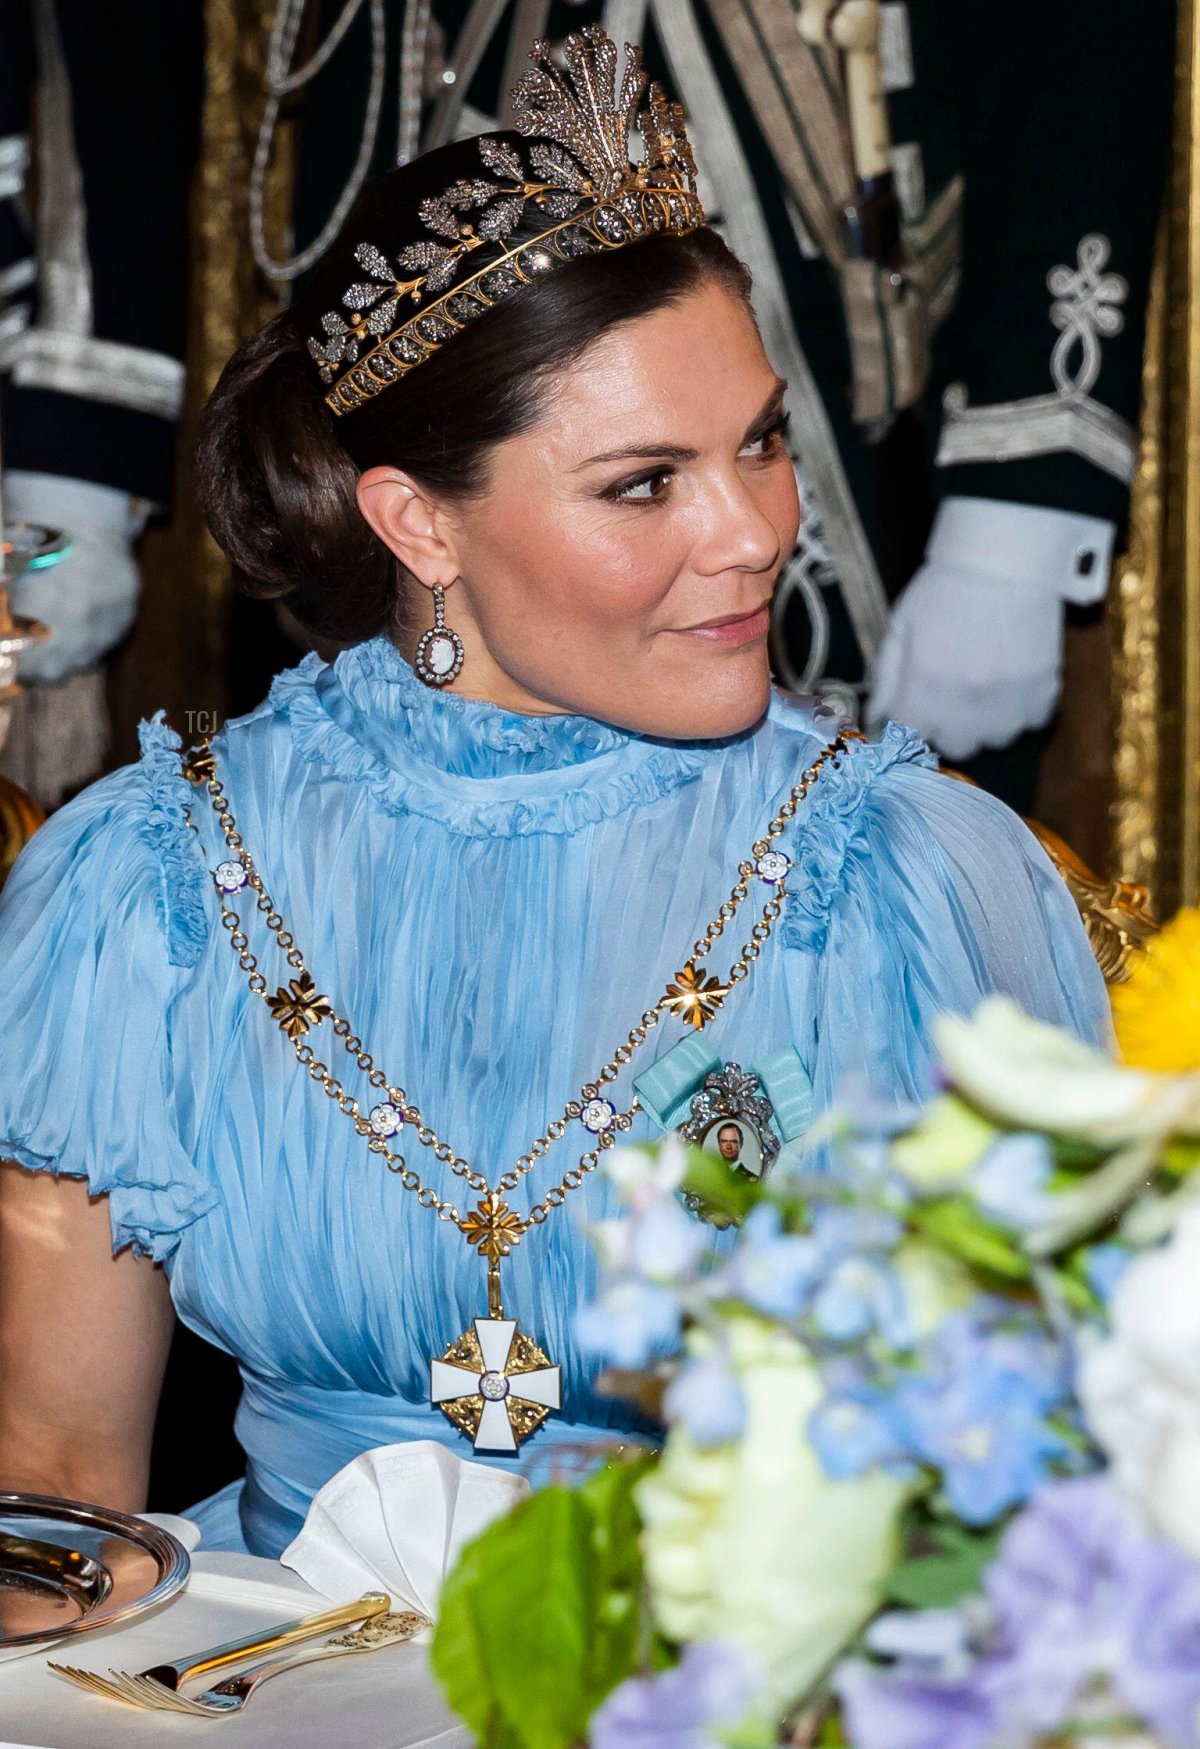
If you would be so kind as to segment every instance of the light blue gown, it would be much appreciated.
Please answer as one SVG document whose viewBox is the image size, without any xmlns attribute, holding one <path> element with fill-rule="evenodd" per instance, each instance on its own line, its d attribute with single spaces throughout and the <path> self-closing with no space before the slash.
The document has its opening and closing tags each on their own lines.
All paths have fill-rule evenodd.
<svg viewBox="0 0 1200 1749">
<path fill-rule="evenodd" d="M 209 871 L 227 854 L 207 797 L 181 778 L 173 733 L 160 717 L 141 726 L 142 759 L 93 785 L 49 820 L 22 855 L 0 900 L 0 1157 L 83 1178 L 109 1201 L 114 1241 L 163 1262 L 179 1317 L 239 1360 L 246 1385 L 238 1420 L 248 1478 L 199 1510 L 208 1543 L 277 1555 L 299 1527 L 313 1491 L 355 1455 L 380 1443 L 431 1437 L 473 1454 L 428 1396 L 428 1360 L 486 1310 L 484 1265 L 456 1232 L 416 1203 L 307 1073 L 236 964 Z M 779 803 L 839 725 L 819 706 L 778 697 L 758 729 L 723 743 L 661 743 L 577 717 L 530 718 L 425 689 L 382 636 L 323 663 L 313 655 L 276 678 L 267 703 L 224 728 L 213 743 L 238 825 L 318 984 L 441 1135 L 491 1179 L 500 1175 L 595 1073 L 684 962 Z M 1067 892 L 1024 826 L 991 796 L 940 776 L 920 740 L 893 725 L 878 744 L 853 744 L 839 770 L 827 770 L 781 842 L 795 862 L 785 912 L 753 972 L 702 1037 L 722 1059 L 753 1065 L 792 1051 L 820 1111 L 851 1076 L 896 1099 L 927 1090 L 930 1021 L 1000 988 L 1037 1015 L 1097 1038 L 1107 1031 L 1106 994 Z M 595 1282 L 584 1222 L 608 1211 L 609 1189 L 597 1172 L 506 1263 L 506 1309 L 562 1364 L 564 1405 L 509 1463 L 543 1462 L 556 1444 L 611 1436 L 627 1412 L 592 1393 L 571 1320 Z M 509 1199 L 526 1210 L 591 1141 L 576 1125 Z M 270 989 L 293 975 L 252 904 L 239 904 Z M 375 1096 L 325 1025 L 313 1039 L 365 1110 Z M 709 964 L 724 973 L 767 892 L 759 882 Z M 413 1141 L 409 1163 L 465 1208 L 462 1182 Z M 679 1022 L 662 1023 L 617 1090 L 681 1038 Z"/>
</svg>

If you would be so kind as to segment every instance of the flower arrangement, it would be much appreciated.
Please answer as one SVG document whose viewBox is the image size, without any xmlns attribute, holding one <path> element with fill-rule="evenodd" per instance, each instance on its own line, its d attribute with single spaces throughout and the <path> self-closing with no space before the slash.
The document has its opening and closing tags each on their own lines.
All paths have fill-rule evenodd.
<svg viewBox="0 0 1200 1749">
<path fill-rule="evenodd" d="M 597 1302 L 579 1313 L 578 1334 L 609 1390 L 628 1396 L 663 1424 L 663 1447 L 603 1464 L 576 1487 L 545 1487 L 471 1545 L 445 1587 L 433 1658 L 449 1698 L 483 1742 L 505 1749 L 561 1749 L 586 1738 L 598 1749 L 754 1749 L 778 1741 L 854 1749 L 1011 1749 L 1018 1745 L 1151 1742 L 1200 1749 L 1200 1164 L 1200 914 L 1185 913 L 1156 940 L 1114 1006 L 1124 1061 L 1028 1018 L 1000 997 L 937 1027 L 943 1085 L 923 1109 L 883 1110 L 860 1093 L 784 1152 L 765 1182 L 747 1178 L 677 1140 L 608 1156 L 624 1213 L 594 1232 L 605 1270 Z M 682 1204 L 683 1192 L 726 1225 L 703 1225 Z"/>
</svg>

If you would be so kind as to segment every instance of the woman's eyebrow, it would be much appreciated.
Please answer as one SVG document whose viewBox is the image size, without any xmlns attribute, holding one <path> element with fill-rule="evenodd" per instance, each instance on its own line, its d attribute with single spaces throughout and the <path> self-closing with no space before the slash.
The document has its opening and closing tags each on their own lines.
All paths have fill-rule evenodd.
<svg viewBox="0 0 1200 1749">
<path fill-rule="evenodd" d="M 695 460 L 699 452 L 693 448 L 669 443 L 648 443 L 632 445 L 594 455 L 577 464 L 571 471 L 580 471 L 595 464 L 636 459 L 651 459 L 683 462 Z M 746 438 L 752 437 L 774 418 L 780 409 L 788 386 L 787 382 L 780 378 L 775 383 L 763 407 L 746 431 Z"/>
<path fill-rule="evenodd" d="M 594 455 L 580 463 L 571 471 L 579 471 L 595 464 L 639 458 L 667 459 L 680 462 L 696 459 L 699 452 L 692 448 L 667 443 L 638 444 Z"/>
<path fill-rule="evenodd" d="M 785 396 L 789 385 L 785 379 L 777 378 L 773 388 L 758 416 L 745 433 L 747 439 L 751 438 L 776 419 L 782 410 Z"/>
</svg>

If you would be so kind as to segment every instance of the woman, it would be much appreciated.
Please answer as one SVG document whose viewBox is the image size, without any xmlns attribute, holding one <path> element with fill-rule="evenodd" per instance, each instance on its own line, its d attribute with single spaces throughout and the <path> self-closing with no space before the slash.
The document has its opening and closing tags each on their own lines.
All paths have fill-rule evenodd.
<svg viewBox="0 0 1200 1749">
<path fill-rule="evenodd" d="M 877 746 L 846 738 L 821 707 L 771 696 L 766 641 L 772 586 L 796 536 L 797 504 L 776 379 L 752 320 L 745 272 L 703 222 L 678 114 L 653 94 L 640 166 L 625 154 L 640 81 L 616 89 L 613 45 L 593 31 L 569 44 L 570 77 L 536 70 L 517 95 L 523 135 L 455 143 L 382 180 L 359 207 L 315 291 L 240 350 L 212 397 L 201 444 L 201 484 L 213 530 L 255 593 L 285 597 L 304 624 L 349 646 L 329 665 L 310 655 L 182 774 L 176 738 L 161 720 L 142 725 L 142 761 L 94 785 L 41 829 L 10 880 L 0 921 L 7 1018 L 0 1053 L 0 1339 L 2 1484 L 141 1505 L 154 1403 L 173 1311 L 241 1361 L 247 1481 L 199 1510 L 208 1543 L 278 1554 L 298 1528 L 314 1489 L 362 1449 L 430 1436 L 517 1466 L 629 1425 L 620 1406 L 593 1396 L 571 1322 L 593 1279 L 583 1220 L 605 1212 L 604 1146 L 672 1126 L 704 1061 L 760 1065 L 786 1137 L 811 1091 L 818 1110 L 853 1073 L 896 1100 L 925 1088 L 932 1017 L 1001 988 L 1042 1018 L 1101 1034 L 1105 994 L 1066 892 L 1021 825 L 989 796 L 942 778 L 919 741 L 894 726 Z"/>
</svg>

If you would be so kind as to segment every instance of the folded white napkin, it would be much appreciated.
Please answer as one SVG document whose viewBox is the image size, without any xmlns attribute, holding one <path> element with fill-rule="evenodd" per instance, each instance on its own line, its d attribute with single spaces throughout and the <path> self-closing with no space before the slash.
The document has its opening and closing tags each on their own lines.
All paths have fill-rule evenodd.
<svg viewBox="0 0 1200 1749">
<path fill-rule="evenodd" d="M 464 1545 L 530 1493 L 525 1478 L 461 1458 L 435 1441 L 411 1441 L 373 1449 L 356 1458 L 321 1488 L 312 1501 L 303 1529 L 280 1558 L 314 1589 L 331 1598 L 348 1599 L 368 1590 L 387 1591 L 396 1610 L 411 1609 L 434 1619 L 442 1583 Z"/>
</svg>

